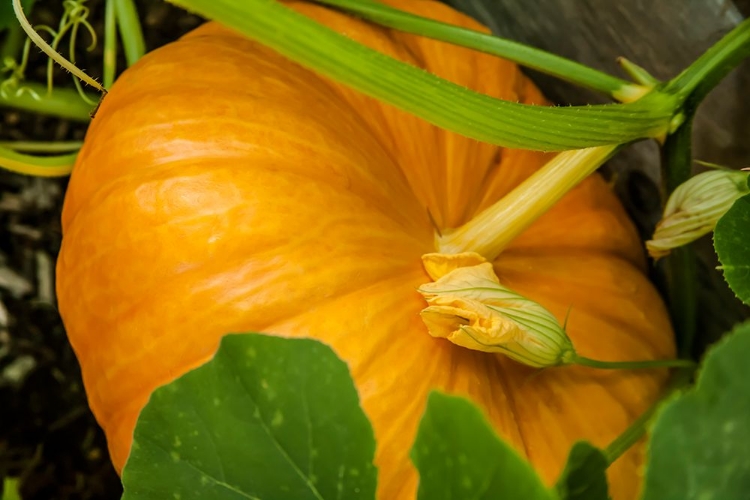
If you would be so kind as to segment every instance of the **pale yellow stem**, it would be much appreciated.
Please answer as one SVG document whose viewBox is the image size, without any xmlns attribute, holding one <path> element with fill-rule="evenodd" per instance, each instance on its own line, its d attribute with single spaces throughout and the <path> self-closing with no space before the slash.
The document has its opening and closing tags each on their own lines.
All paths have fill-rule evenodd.
<svg viewBox="0 0 750 500">
<path fill-rule="evenodd" d="M 15 14 L 22 28 L 33 42 L 37 46 L 52 59 L 85 83 L 106 94 L 106 89 L 92 78 L 66 59 L 41 38 L 28 21 L 24 15 L 20 0 L 12 0 Z"/>
<path fill-rule="evenodd" d="M 476 252 L 491 261 L 500 254 L 509 243 L 548 210 L 568 192 L 599 167 L 619 149 L 621 145 L 609 145 L 598 147 L 562 152 L 504 197 L 461 227 L 443 232 L 442 236 L 435 237 L 439 253 L 453 254 L 467 252 Z"/>
</svg>

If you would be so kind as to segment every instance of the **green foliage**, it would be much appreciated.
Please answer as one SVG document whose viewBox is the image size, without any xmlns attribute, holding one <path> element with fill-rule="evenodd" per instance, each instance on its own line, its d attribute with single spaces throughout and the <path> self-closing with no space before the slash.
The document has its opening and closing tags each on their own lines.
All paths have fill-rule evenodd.
<svg viewBox="0 0 750 500">
<path fill-rule="evenodd" d="M 532 467 L 515 452 L 507 443 L 499 439 L 487 420 L 477 407 L 465 399 L 433 392 L 428 399 L 427 408 L 423 418 L 411 453 L 412 459 L 420 473 L 420 481 L 418 495 L 419 500 L 454 500 L 473 499 L 480 500 L 503 499 L 548 500 L 554 498 L 552 492 L 545 487 Z"/>
<path fill-rule="evenodd" d="M 3 481 L 3 485 L 2 496 L 0 500 L 20 500 L 21 498 L 19 491 L 19 482 L 17 478 L 6 477 Z"/>
<path fill-rule="evenodd" d="M 695 388 L 680 395 L 665 405 L 656 420 L 649 445 L 644 500 L 746 500 L 750 487 L 750 387 L 750 364 L 747 359 L 750 352 L 750 323 L 744 323 L 707 354 Z"/>
<path fill-rule="evenodd" d="M 559 496 L 563 500 L 605 500 L 609 499 L 606 471 L 609 464 L 603 452 L 589 443 L 581 441 L 574 444 L 569 454 L 567 463 L 556 485 Z"/>
<path fill-rule="evenodd" d="M 748 235 L 750 228 L 750 195 L 746 195 L 736 201 L 727 213 L 717 223 L 714 234 L 714 244 L 725 279 L 738 298 L 746 304 L 750 304 L 750 239 Z"/>
<path fill-rule="evenodd" d="M 373 431 L 358 402 L 358 397 L 346 365 L 326 346 L 316 341 L 249 334 L 226 336 L 213 360 L 154 392 L 136 425 L 134 445 L 123 475 L 124 499 L 206 499 L 217 500 L 247 498 L 269 500 L 374 499 L 377 471 L 372 463 L 375 447 Z"/>
</svg>

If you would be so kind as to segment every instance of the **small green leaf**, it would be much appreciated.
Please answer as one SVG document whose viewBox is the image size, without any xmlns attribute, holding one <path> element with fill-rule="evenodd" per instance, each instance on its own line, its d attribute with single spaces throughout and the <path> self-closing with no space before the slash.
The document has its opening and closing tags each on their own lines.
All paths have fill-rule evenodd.
<svg viewBox="0 0 750 500">
<path fill-rule="evenodd" d="M 748 242 L 750 238 L 750 195 L 746 195 L 736 201 L 726 214 L 719 219 L 714 232 L 714 246 L 718 256 L 725 279 L 730 287 L 742 302 L 750 305 L 750 246 Z"/>
<path fill-rule="evenodd" d="M 509 446 L 498 437 L 478 408 L 465 399 L 433 392 L 429 397 L 426 410 L 410 455 L 420 474 L 418 496 L 419 500 L 494 500 L 501 499 L 552 500 L 555 494 L 546 488 L 532 467 Z"/>
<path fill-rule="evenodd" d="M 123 473 L 124 499 L 226 500 L 230 499 L 281 500 L 374 499 L 377 473 L 373 463 L 375 445 L 372 427 L 358 404 L 358 396 L 346 366 L 330 348 L 314 340 L 281 338 L 254 334 L 226 336 L 213 360 L 154 392 L 137 423 L 132 451 Z"/>
<path fill-rule="evenodd" d="M 737 328 L 707 354 L 694 389 L 680 395 L 666 404 L 656 419 L 649 444 L 644 496 L 643 500 L 746 500 L 750 491 L 750 389 L 750 362 L 750 321 Z"/>
<path fill-rule="evenodd" d="M 557 490 L 561 500 L 605 500 L 609 499 L 606 471 L 609 464 L 603 452 L 589 443 L 583 441 L 575 443 L 571 450 L 565 467 L 556 485 Z"/>
</svg>

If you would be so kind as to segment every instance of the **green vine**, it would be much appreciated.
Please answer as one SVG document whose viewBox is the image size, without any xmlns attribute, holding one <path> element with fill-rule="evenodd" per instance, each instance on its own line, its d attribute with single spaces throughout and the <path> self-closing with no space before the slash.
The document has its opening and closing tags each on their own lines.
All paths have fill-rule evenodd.
<svg viewBox="0 0 750 500">
<path fill-rule="evenodd" d="M 651 87 L 644 87 L 638 81 L 634 84 L 582 64 L 524 44 L 408 13 L 371 0 L 314 0 L 318 3 L 338 8 L 363 18 L 391 28 L 443 41 L 501 57 L 538 71 L 548 74 L 569 82 L 607 94 L 616 99 L 626 102 L 632 101 L 648 92 Z"/>
<path fill-rule="evenodd" d="M 106 89 L 92 78 L 60 54 L 41 37 L 28 21 L 24 13 L 20 0 L 12 0 L 14 11 L 21 26 L 33 43 L 52 59 L 74 75 L 78 79 L 104 93 L 106 93 Z M 46 27 L 45 31 L 53 32 L 57 40 L 64 34 L 61 29 L 57 32 Z M 65 0 L 75 3 L 73 0 Z M 61 19 L 61 25 L 67 26 L 63 24 Z"/>
</svg>

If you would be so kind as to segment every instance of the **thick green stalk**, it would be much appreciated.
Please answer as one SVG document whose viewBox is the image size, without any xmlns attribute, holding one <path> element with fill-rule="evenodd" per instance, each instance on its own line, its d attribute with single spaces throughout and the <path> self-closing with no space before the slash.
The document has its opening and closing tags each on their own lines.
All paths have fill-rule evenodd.
<svg viewBox="0 0 750 500">
<path fill-rule="evenodd" d="M 389 103 L 442 127 L 476 139 L 504 146 L 553 151 L 624 143 L 640 138 L 663 136 L 668 131 L 677 103 L 672 97 L 654 93 L 628 104 L 569 107 L 531 106 L 491 98 L 455 84 L 373 50 L 294 11 L 275 0 L 171 0 L 205 17 L 217 20 L 274 49 L 293 60 L 371 96 Z"/>
<path fill-rule="evenodd" d="M 123 44 L 123 48 L 128 66 L 132 65 L 144 55 L 146 50 L 145 46 L 145 42 L 137 10 L 133 0 L 109 0 L 115 2 L 115 7 L 118 26 Z"/>
<path fill-rule="evenodd" d="M 678 94 L 682 100 L 690 98 L 693 105 L 697 105 L 713 87 L 741 62 L 750 56 L 750 18 L 738 25 L 718 42 L 710 48 L 698 59 L 679 75 L 668 83 L 663 91 Z"/>
<path fill-rule="evenodd" d="M 697 267 L 695 251 L 689 246 L 684 246 L 673 250 L 666 259 L 666 282 L 669 311 L 678 337 L 679 353 L 682 357 L 690 357 L 696 330 L 697 278 Z M 691 116 L 676 132 L 668 137 L 663 148 L 663 164 L 664 184 L 667 196 L 681 184 L 690 178 L 692 170 L 692 150 L 691 146 L 692 124 Z"/>
<path fill-rule="evenodd" d="M 25 92 L 18 96 L 0 97 L 0 106 L 7 107 L 70 119 L 75 121 L 86 122 L 90 121 L 90 114 L 92 107 L 83 101 L 76 90 L 64 88 L 56 88 L 47 96 L 47 86 L 33 82 L 24 82 L 23 86 L 39 95 L 39 99 L 34 98 L 29 92 Z M 99 98 L 92 96 L 93 101 Z"/>
<path fill-rule="evenodd" d="M 590 175 L 619 150 L 620 146 L 603 146 L 561 153 L 555 157 L 502 198 L 460 227 L 446 231 L 436 237 L 436 245 L 440 253 L 453 254 L 468 252 L 478 253 L 489 261 L 493 260 L 502 252 L 504 248 L 573 188 Z"/>
<path fill-rule="evenodd" d="M 618 78 L 565 58 L 520 43 L 411 14 L 371 0 L 314 0 L 318 3 L 337 7 L 379 24 L 399 30 L 455 44 L 508 59 L 522 65 L 573 83 L 604 93 L 621 100 L 632 100 L 645 94 L 649 89 Z"/>
</svg>

